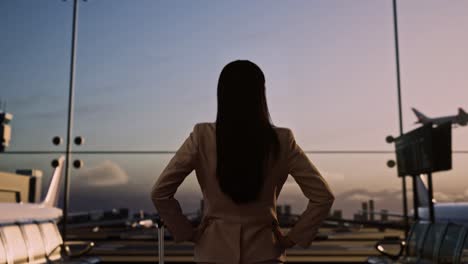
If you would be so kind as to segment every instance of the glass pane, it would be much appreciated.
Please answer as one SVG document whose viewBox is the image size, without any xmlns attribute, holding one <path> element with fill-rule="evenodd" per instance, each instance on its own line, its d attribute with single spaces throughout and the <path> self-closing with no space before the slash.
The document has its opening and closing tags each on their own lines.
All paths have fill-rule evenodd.
<svg viewBox="0 0 468 264">
<path fill-rule="evenodd" d="M 74 212 L 101 211 L 105 210 L 109 211 L 113 209 L 128 208 L 131 213 L 137 213 L 141 210 L 148 212 L 154 212 L 155 210 L 150 199 L 150 194 L 151 188 L 170 159 L 174 154 L 144 155 L 124 155 L 120 154 L 98 155 L 89 155 L 75 154 L 72 160 L 81 160 L 83 163 L 83 167 L 79 169 L 72 168 L 70 210 Z M 198 209 L 200 204 L 201 194 L 194 172 L 186 178 L 182 186 L 177 190 L 176 198 L 180 199 L 183 209 L 185 213 L 191 213 Z"/>
<path fill-rule="evenodd" d="M 347 2 L 319 1 L 247 1 L 225 2 L 199 1 L 192 3 L 149 1 L 103 1 L 82 2 L 80 12 L 80 29 L 78 56 L 75 133 L 86 138 L 86 144 L 79 148 L 85 150 L 103 149 L 110 150 L 175 150 L 196 122 L 213 122 L 216 116 L 216 87 L 219 74 L 224 65 L 235 59 L 249 59 L 255 62 L 264 70 L 267 80 L 267 93 L 272 119 L 276 125 L 292 128 L 305 149 L 392 149 L 384 140 L 385 136 L 397 133 L 397 117 L 393 45 L 393 30 L 389 18 L 391 5 L 387 2 L 373 1 Z"/>
<path fill-rule="evenodd" d="M 82 160 L 84 165 L 81 169 L 72 169 L 71 192 L 71 210 L 75 212 L 119 208 L 127 208 L 134 212 L 141 210 L 148 212 L 154 212 L 153 206 L 149 198 L 149 194 L 152 186 L 173 155 L 174 154 L 74 154 L 72 160 Z M 343 210 L 344 217 L 352 217 L 360 208 L 362 202 L 366 202 L 370 199 L 375 199 L 375 212 L 385 209 L 391 212 L 401 210 L 401 192 L 399 188 L 399 179 L 385 165 L 386 157 L 381 155 L 315 155 L 309 156 L 322 173 L 331 186 L 337 197 L 334 208 Z M 183 211 L 187 213 L 199 211 L 201 195 L 200 189 L 194 173 L 191 173 L 186 179 L 175 195 L 180 200 Z M 290 204 L 292 213 L 297 214 L 301 213 L 308 202 L 291 176 L 284 186 L 278 202 L 281 205 Z M 392 189 L 382 189 L 381 182 L 386 182 L 388 186 L 397 186 Z M 361 184 L 366 181 L 365 185 Z"/>
<path fill-rule="evenodd" d="M 468 196 L 468 183 L 465 179 L 465 173 L 468 169 L 468 165 L 466 162 L 467 154 L 462 154 L 452 153 L 452 170 L 448 171 L 434 173 L 432 176 L 433 183 L 434 198 L 438 204 L 450 202 L 465 202 Z M 443 209 L 439 207 L 439 211 L 435 213 L 435 217 L 440 221 L 463 224 L 467 220 L 462 216 L 451 214 L 445 214 Z M 413 211 L 412 188 L 412 182 L 409 178 L 407 182 L 408 194 L 408 201 L 409 209 Z M 427 221 L 428 213 L 427 208 L 421 208 L 420 210 L 425 216 Z M 422 175 L 423 181 L 427 187 L 427 175 Z"/>
<path fill-rule="evenodd" d="M 385 154 L 309 154 L 308 157 L 321 173 L 329 184 L 336 197 L 336 199 L 332 209 L 341 210 L 343 218 L 352 219 L 357 214 L 362 211 L 362 203 L 368 203 L 370 199 L 374 201 L 374 209 L 376 213 L 380 213 L 383 209 L 394 213 L 401 214 L 402 202 L 401 179 L 397 177 L 394 169 L 389 169 L 386 165 L 387 160 L 391 159 L 393 155 Z M 307 200 L 302 194 L 301 190 L 292 177 L 289 177 L 284 186 L 277 204 L 292 204 L 292 211 L 295 213 L 301 213 L 307 204 Z M 381 218 L 380 214 L 375 216 L 376 220 Z"/>
<path fill-rule="evenodd" d="M 468 171 L 467 154 L 453 154 L 453 169 L 445 172 L 438 172 L 433 174 L 434 198 L 438 203 L 457 202 L 463 202 L 467 200 L 468 196 L 468 181 L 466 181 L 466 171 Z M 462 216 L 452 215 L 447 215 L 441 212 L 440 216 L 436 214 L 436 218 L 440 218 L 453 223 L 465 223 L 467 219 Z M 452 217 L 449 219 L 446 217 Z"/>
<path fill-rule="evenodd" d="M 440 1 L 401 1 L 399 5 L 400 41 L 404 116 L 405 130 L 416 128 L 414 122 L 418 120 L 410 108 L 414 107 L 429 117 L 438 117 L 458 114 L 458 108 L 468 109 L 466 99 L 468 95 L 466 75 L 464 69 L 468 68 L 468 52 L 466 48 L 468 41 L 465 33 L 468 25 L 468 18 L 465 11 L 468 7 L 468 2 L 460 1 L 448 4 Z M 453 130 L 454 135 L 453 140 L 455 150 L 468 150 L 468 129 L 459 126 Z"/>
<path fill-rule="evenodd" d="M 110 154 L 74 154 L 72 160 L 83 160 L 83 167 L 79 169 L 72 168 L 70 208 L 71 213 L 70 226 L 74 237 L 105 237 L 110 234 L 135 238 L 140 236 L 145 239 L 152 234 L 141 234 L 137 232 L 130 231 L 123 234 L 112 232 L 108 234 L 104 232 L 93 233 L 90 229 L 73 229 L 82 225 L 99 224 L 104 229 L 105 223 L 122 224 L 137 222 L 141 215 L 145 217 L 156 212 L 150 199 L 151 187 L 174 154 Z M 334 210 L 340 210 L 343 218 L 352 219 L 360 210 L 363 202 L 367 203 L 372 199 L 375 203 L 375 212 L 379 212 L 384 209 L 388 212 L 401 212 L 401 201 L 400 180 L 394 175 L 394 171 L 386 167 L 385 162 L 389 157 L 385 154 L 376 155 L 360 154 L 356 155 L 346 154 L 337 155 L 319 154 L 310 154 L 310 158 L 322 173 L 329 183 L 337 198 L 334 206 Z M 191 218 L 195 218 L 200 215 L 202 194 L 195 173 L 190 173 L 174 195 L 180 202 L 183 212 Z M 277 204 L 283 208 L 286 215 L 288 209 L 292 215 L 301 213 L 305 208 L 308 201 L 291 176 L 284 186 Z M 383 216 L 376 214 L 374 220 L 380 220 Z M 387 186 L 397 186 L 391 189 Z M 401 220 L 392 218 L 386 220 Z M 352 183 L 355 181 L 362 183 Z"/>
<path fill-rule="evenodd" d="M 66 135 L 68 96 L 69 64 L 71 25 L 71 10 L 72 2 L 54 1 L 0 1 L 0 32 L 2 32 L 2 41 L 0 41 L 0 57 L 2 61 L 0 65 L 0 100 L 6 103 L 6 111 L 13 114 L 12 127 L 12 139 L 9 151 L 28 150 L 64 150 L 64 144 L 57 147 L 52 144 L 52 138 L 59 135 L 63 140 Z"/>
<path fill-rule="evenodd" d="M 418 120 L 410 108 L 415 108 L 430 118 L 457 115 L 459 112 L 458 108 L 468 109 L 466 99 L 468 95 L 466 74 L 464 70 L 468 67 L 468 52 L 466 48 L 468 41 L 465 33 L 468 25 L 468 18 L 465 11 L 468 7 L 468 2 L 462 1 L 454 2 L 449 4 L 438 1 L 400 1 L 398 5 L 399 17 L 401 67 L 402 71 L 403 107 L 405 132 L 418 127 L 414 123 Z M 454 155 L 453 171 L 434 174 L 434 197 L 439 202 L 457 202 L 466 201 L 468 197 L 468 183 L 465 176 L 467 167 L 466 160 L 466 154 Z M 457 151 L 468 150 L 468 128 L 458 125 L 453 130 L 453 149 Z"/>
</svg>

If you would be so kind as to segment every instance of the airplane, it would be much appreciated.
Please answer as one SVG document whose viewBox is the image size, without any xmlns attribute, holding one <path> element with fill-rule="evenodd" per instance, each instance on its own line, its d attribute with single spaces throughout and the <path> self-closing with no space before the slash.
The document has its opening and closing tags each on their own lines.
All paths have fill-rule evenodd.
<svg viewBox="0 0 468 264">
<path fill-rule="evenodd" d="M 446 222 L 455 223 L 468 226 L 468 202 L 438 202 L 433 198 L 434 208 L 434 217 L 435 222 Z M 416 176 L 416 183 L 418 206 L 418 212 L 419 220 L 425 221 L 429 221 L 429 203 L 428 192 L 427 188 L 420 175 Z M 386 213 L 386 215 L 400 218 L 404 218 L 403 214 L 395 213 Z M 411 215 L 414 215 L 414 208 L 408 213 Z M 375 216 L 376 215 L 382 214 L 378 212 L 374 212 Z M 412 219 L 412 216 L 408 217 Z"/>
<path fill-rule="evenodd" d="M 434 208 L 434 218 L 435 222 L 440 223 L 448 222 L 468 226 L 468 202 L 438 202 L 433 198 Z M 426 222 L 430 220 L 429 211 L 429 205 L 428 190 L 420 174 L 416 176 L 416 183 L 418 207 L 417 206 L 419 221 Z M 365 226 L 383 228 L 403 229 L 405 225 L 400 221 L 394 221 L 384 222 L 377 220 L 372 221 L 368 220 L 333 219 L 329 217 L 325 222 L 329 222 L 355 224 L 359 224 Z M 386 212 L 385 215 L 402 219 L 406 217 L 400 213 L 392 213 Z M 408 218 L 412 219 L 414 215 L 414 209 L 410 210 Z M 383 213 L 377 212 L 373 212 L 374 215 L 380 215 Z M 358 213 L 363 213 L 362 211 L 358 211 Z"/>
<path fill-rule="evenodd" d="M 415 123 L 417 124 L 420 123 L 424 125 L 425 124 L 431 123 L 437 125 L 438 125 L 449 122 L 455 125 L 466 126 L 468 123 L 468 113 L 463 110 L 462 108 L 458 108 L 458 114 L 456 115 L 448 116 L 433 118 L 428 117 L 413 107 L 412 110 L 415 114 L 418 119 Z"/>
<path fill-rule="evenodd" d="M 62 215 L 62 211 L 57 205 L 60 188 L 61 176 L 65 158 L 66 157 L 62 156 L 58 159 L 58 165 L 55 169 L 45 198 L 41 203 L 0 203 L 0 212 L 9 212 L 7 213 L 0 214 L 0 225 L 4 223 L 24 222 L 31 221 L 58 220 Z"/>
<path fill-rule="evenodd" d="M 2 263 L 98 263 L 99 259 L 92 256 L 88 257 L 84 256 L 95 246 L 94 242 L 84 241 L 63 241 L 61 234 L 56 223 L 62 218 L 62 210 L 57 206 L 65 157 L 61 156 L 53 173 L 47 193 L 44 199 L 41 203 L 0 203 L 0 245 L 4 250 L 0 251 L 0 262 Z M 68 259 L 76 259 L 72 262 L 69 262 Z"/>
</svg>

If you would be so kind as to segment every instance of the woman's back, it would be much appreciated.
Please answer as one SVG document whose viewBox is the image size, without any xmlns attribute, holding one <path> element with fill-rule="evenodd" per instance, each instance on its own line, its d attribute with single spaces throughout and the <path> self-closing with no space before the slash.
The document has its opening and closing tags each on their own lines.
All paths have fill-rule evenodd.
<svg viewBox="0 0 468 264">
<path fill-rule="evenodd" d="M 195 262 L 238 263 L 251 263 L 263 261 L 285 261 L 284 246 L 281 242 L 285 238 L 279 229 L 276 212 L 276 200 L 289 174 L 293 176 L 305 195 L 309 200 L 309 205 L 298 222 L 287 235 L 289 239 L 303 247 L 307 247 L 313 239 L 323 219 L 327 216 L 333 201 L 333 197 L 326 183 L 304 153 L 296 143 L 292 132 L 286 128 L 274 128 L 279 140 L 279 152 L 276 159 L 269 158 L 265 167 L 263 185 L 256 200 L 248 203 L 236 203 L 222 191 L 218 183 L 216 171 L 216 123 L 200 123 L 195 126 L 192 132 L 161 175 L 155 185 L 152 192 L 152 199 L 159 213 L 172 233 L 176 241 L 191 240 L 195 242 Z M 193 229 L 187 219 L 183 216 L 178 203 L 173 197 L 177 188 L 192 170 L 196 170 L 196 175 L 203 194 L 204 208 L 202 222 L 197 228 Z"/>
<path fill-rule="evenodd" d="M 206 215 L 223 217 L 228 216 L 234 221 L 241 223 L 245 222 L 260 221 L 259 217 L 263 217 L 269 224 L 276 216 L 274 213 L 276 198 L 283 184 L 287 177 L 286 158 L 285 152 L 281 152 L 277 160 L 269 159 L 266 168 L 264 182 L 257 200 L 253 202 L 240 204 L 236 203 L 222 191 L 217 183 L 216 170 L 216 128 L 215 123 L 201 123 L 196 125 L 198 145 L 199 157 L 198 167 L 195 168 L 198 181 L 202 189 L 204 201 L 204 211 Z M 274 128 L 280 141 L 280 150 L 287 150 L 287 129 L 283 128 Z M 242 157 L 239 157 L 238 162 L 242 162 Z"/>
<path fill-rule="evenodd" d="M 265 76 L 257 64 L 244 60 L 237 60 L 226 65 L 221 72 L 218 82 L 217 93 L 218 109 L 216 123 L 203 123 L 195 125 L 193 131 L 173 157 L 158 179 L 152 190 L 151 196 L 156 208 L 177 242 L 187 240 L 195 242 L 195 262 L 230 263 L 281 262 L 285 261 L 284 249 L 296 244 L 306 248 L 314 238 L 321 223 L 328 214 L 334 199 L 326 183 L 320 174 L 297 144 L 292 133 L 289 129 L 275 127 L 272 125 L 265 94 Z M 307 208 L 294 226 L 286 236 L 281 233 L 276 213 L 276 200 L 289 174 L 292 175 L 309 201 Z M 183 181 L 194 169 L 203 194 L 204 208 L 201 224 L 195 229 L 183 214 L 180 206 L 174 195 L 177 189 Z"/>
</svg>

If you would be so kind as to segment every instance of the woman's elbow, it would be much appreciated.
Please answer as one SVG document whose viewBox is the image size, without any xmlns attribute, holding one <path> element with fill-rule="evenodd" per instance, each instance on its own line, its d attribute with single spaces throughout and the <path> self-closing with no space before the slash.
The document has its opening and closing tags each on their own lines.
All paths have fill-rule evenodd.
<svg viewBox="0 0 468 264">
<path fill-rule="evenodd" d="M 151 191 L 150 193 L 150 197 L 154 204 L 155 204 L 159 201 L 157 200 L 161 200 L 162 196 L 161 193 L 156 186 L 154 186 Z"/>
<path fill-rule="evenodd" d="M 151 191 L 150 195 L 153 202 L 155 204 L 162 201 L 169 200 L 172 198 L 173 198 L 174 193 L 169 189 L 162 185 L 154 185 Z"/>
<path fill-rule="evenodd" d="M 335 197 L 333 193 L 329 190 L 328 189 L 326 196 L 323 198 L 322 203 L 330 206 L 331 208 L 331 206 L 334 202 L 335 201 Z"/>
<path fill-rule="evenodd" d="M 330 190 L 329 192 L 329 196 L 328 200 L 329 200 L 332 205 L 335 200 L 335 196 L 334 195 Z"/>
</svg>

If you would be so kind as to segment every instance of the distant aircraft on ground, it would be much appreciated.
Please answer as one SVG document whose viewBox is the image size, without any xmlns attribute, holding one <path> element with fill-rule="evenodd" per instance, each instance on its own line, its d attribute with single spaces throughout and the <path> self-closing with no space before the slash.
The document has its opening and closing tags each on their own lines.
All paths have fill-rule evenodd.
<svg viewBox="0 0 468 264">
<path fill-rule="evenodd" d="M 424 125 L 424 124 L 431 123 L 438 125 L 445 123 L 450 122 L 455 125 L 466 126 L 468 123 L 468 113 L 463 110 L 462 108 L 458 108 L 458 114 L 456 115 L 441 117 L 432 118 L 428 117 L 413 107 L 412 109 L 418 119 L 416 123 L 420 123 Z"/>
<path fill-rule="evenodd" d="M 57 205 L 59 195 L 62 170 L 65 158 L 62 155 L 58 160 L 58 165 L 55 169 L 51 180 L 47 194 L 44 200 L 40 203 L 0 203 L 0 225 L 6 223 L 12 223 L 28 221 L 58 220 L 62 215 L 62 210 L 56 207 Z"/>
<path fill-rule="evenodd" d="M 448 222 L 460 224 L 464 225 L 468 225 L 468 202 L 455 202 L 439 203 L 434 200 L 434 214 L 436 222 Z M 427 189 L 425 185 L 420 176 L 416 176 L 417 180 L 418 203 L 419 203 L 418 211 L 420 219 L 425 220 L 429 220 L 429 200 L 427 194 Z"/>
</svg>

